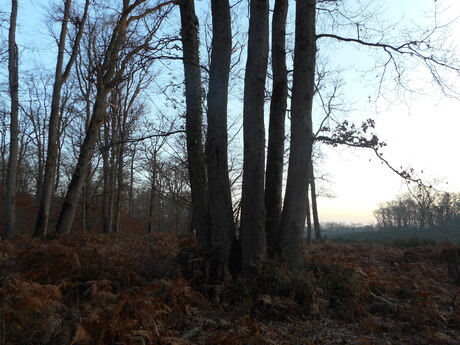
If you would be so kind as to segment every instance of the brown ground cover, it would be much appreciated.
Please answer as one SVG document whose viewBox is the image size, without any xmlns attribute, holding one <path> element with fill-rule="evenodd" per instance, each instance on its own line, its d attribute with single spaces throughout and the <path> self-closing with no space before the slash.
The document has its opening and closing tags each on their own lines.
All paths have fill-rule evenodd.
<svg viewBox="0 0 460 345">
<path fill-rule="evenodd" d="M 248 278 L 229 279 L 223 284 L 213 284 L 208 275 L 208 258 L 205 253 L 197 251 L 191 238 L 156 234 L 147 236 L 135 235 L 102 235 L 98 234 L 59 238 L 49 241 L 22 239 L 14 241 L 0 241 L 0 344 L 264 344 L 460 344 L 460 288 L 449 279 L 443 251 L 447 246 L 423 246 L 407 248 L 375 244 L 316 244 L 306 254 L 304 269 L 294 275 L 276 262 L 267 262 L 254 268 L 254 275 Z"/>
</svg>

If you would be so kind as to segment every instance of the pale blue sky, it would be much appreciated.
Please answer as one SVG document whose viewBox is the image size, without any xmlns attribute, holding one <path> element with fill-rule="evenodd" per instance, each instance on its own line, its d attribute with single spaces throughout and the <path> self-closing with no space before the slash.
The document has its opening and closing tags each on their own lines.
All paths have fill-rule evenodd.
<svg viewBox="0 0 460 345">
<path fill-rule="evenodd" d="M 407 94 L 407 102 L 395 102 L 390 93 L 386 94 L 388 101 L 383 97 L 376 101 L 375 80 L 368 80 L 359 72 L 373 67 L 374 60 L 369 58 L 370 50 L 364 49 L 356 50 L 353 46 L 342 44 L 334 44 L 329 47 L 329 65 L 344 68 L 342 75 L 345 85 L 343 94 L 352 111 L 346 116 L 360 124 L 361 120 L 371 117 L 376 120 L 377 127 L 376 132 L 388 145 L 383 151 L 386 158 L 396 167 L 413 168 L 417 171 L 423 170 L 421 177 L 427 180 L 440 179 L 448 183 L 437 187 L 450 191 L 460 191 L 460 161 L 457 157 L 460 122 L 459 109 L 460 104 L 457 100 L 444 97 L 427 81 L 426 74 L 421 70 L 416 70 L 409 74 L 413 85 L 423 93 L 413 95 Z M 372 212 L 380 202 L 385 202 L 406 191 L 406 186 L 401 179 L 378 162 L 372 154 L 364 150 L 340 149 L 332 149 L 322 145 L 325 157 L 321 162 L 320 174 L 327 174 L 330 181 L 329 189 L 336 198 L 319 198 L 320 214 L 322 221 L 333 221 L 365 223 L 374 221 Z M 20 1 L 19 20 L 20 44 L 26 49 L 34 51 L 36 63 L 54 58 L 52 41 L 48 35 L 48 29 L 40 21 L 44 14 L 43 6 L 48 1 Z M 374 0 L 374 4 L 384 10 L 379 20 L 397 21 L 401 27 L 410 27 L 414 22 L 423 25 L 432 21 L 433 17 L 428 15 L 434 4 L 434 0 L 390 0 L 385 2 Z M 439 19 L 442 23 L 452 20 L 460 13 L 460 4 L 454 0 L 438 1 L 438 6 L 445 9 Z M 456 21 L 452 26 L 452 43 L 460 45 L 460 25 Z M 0 8 L 5 11 L 9 11 L 9 0 L 0 0 Z M 206 6 L 207 1 L 197 1 L 200 7 Z M 48 62 L 48 67 L 54 68 L 54 59 L 50 66 Z M 369 18 L 370 23 L 377 18 Z M 368 1 L 361 0 L 358 4 Z"/>
<path fill-rule="evenodd" d="M 389 95 L 390 102 L 382 98 L 375 103 L 368 100 L 369 95 L 374 102 L 375 91 L 370 83 L 358 80 L 351 81 L 353 75 L 359 79 L 361 75 L 352 69 L 347 71 L 347 82 L 353 91 L 346 94 L 349 99 L 353 100 L 355 109 L 350 116 L 357 121 L 370 117 L 376 120 L 376 132 L 380 138 L 387 142 L 388 146 L 383 149 L 384 157 L 397 168 L 414 168 L 420 178 L 429 181 L 437 179 L 444 181 L 436 188 L 452 192 L 460 192 L 460 161 L 457 157 L 459 146 L 460 102 L 452 98 L 444 97 L 427 77 L 426 71 L 420 70 L 413 71 L 408 75 L 412 81 L 411 85 L 421 91 L 417 94 L 403 94 L 407 98 L 407 102 L 398 102 Z M 372 212 L 380 202 L 391 200 L 396 194 L 407 192 L 407 187 L 401 179 L 377 161 L 374 155 L 363 150 L 325 148 L 326 158 L 322 167 L 330 176 L 332 183 L 330 189 L 337 197 L 332 199 L 319 198 L 322 221 L 335 221 L 364 223 L 375 221 Z M 389 17 L 402 19 L 401 24 L 413 22 L 422 24 L 431 22 L 434 18 L 428 15 L 428 11 L 433 8 L 434 0 L 407 0 L 405 1 L 386 1 Z M 439 6 L 444 10 L 439 17 L 440 22 L 450 21 L 460 14 L 460 7 L 457 1 L 438 1 Z M 349 63 L 354 67 L 373 62 L 349 48 L 342 52 L 344 66 Z M 451 27 L 451 45 L 460 45 L 460 27 L 457 20 Z M 460 85 L 460 79 L 453 74 L 449 76 L 454 84 Z"/>
</svg>

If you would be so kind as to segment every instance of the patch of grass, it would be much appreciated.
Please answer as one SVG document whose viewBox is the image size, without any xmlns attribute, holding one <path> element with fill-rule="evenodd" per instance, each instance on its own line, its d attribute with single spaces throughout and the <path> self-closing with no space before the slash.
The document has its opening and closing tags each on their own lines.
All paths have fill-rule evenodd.
<svg viewBox="0 0 460 345">
<path fill-rule="evenodd" d="M 433 239 L 417 237 L 414 237 L 410 238 L 399 238 L 392 241 L 391 240 L 391 244 L 399 247 L 403 247 L 405 248 L 422 246 L 435 245 L 437 244 L 437 241 Z"/>
</svg>

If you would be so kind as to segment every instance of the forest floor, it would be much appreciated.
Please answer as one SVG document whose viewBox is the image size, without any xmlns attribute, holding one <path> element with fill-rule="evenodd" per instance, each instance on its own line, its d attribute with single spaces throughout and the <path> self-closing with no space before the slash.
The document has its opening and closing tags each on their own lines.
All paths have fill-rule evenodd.
<svg viewBox="0 0 460 345">
<path fill-rule="evenodd" d="M 304 270 L 295 275 L 276 263 L 268 262 L 254 268 L 254 275 L 249 278 L 229 279 L 222 285 L 211 284 L 208 275 L 208 259 L 196 250 L 192 238 L 158 235 L 120 235 L 83 235 L 44 241 L 26 238 L 13 241 L 0 241 L 0 344 L 217 344 L 422 344 L 460 344 L 460 287 L 449 279 L 442 251 L 448 246 L 423 246 L 408 248 L 369 243 L 345 244 L 327 243 L 313 245 L 305 257 Z"/>
</svg>

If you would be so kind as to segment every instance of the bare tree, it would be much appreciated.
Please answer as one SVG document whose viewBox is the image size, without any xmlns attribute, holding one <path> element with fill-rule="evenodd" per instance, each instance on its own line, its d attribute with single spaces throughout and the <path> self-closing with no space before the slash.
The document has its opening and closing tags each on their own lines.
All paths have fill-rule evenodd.
<svg viewBox="0 0 460 345">
<path fill-rule="evenodd" d="M 242 254 L 242 272 L 247 273 L 250 268 L 251 263 L 266 257 L 265 215 L 264 194 L 265 137 L 264 122 L 264 98 L 268 59 L 269 34 L 268 17 L 268 0 L 250 0 L 250 13 L 248 37 L 248 52 L 245 76 L 243 113 L 244 139 L 244 158 L 242 192 L 241 209 L 241 227 L 240 234 Z"/>
<path fill-rule="evenodd" d="M 272 64 L 273 82 L 270 109 L 269 132 L 267 156 L 266 178 L 265 185 L 265 198 L 266 218 L 265 227 L 267 235 L 267 241 L 270 257 L 279 253 L 279 224 L 281 216 L 284 157 L 285 125 L 285 118 L 287 106 L 288 88 L 288 80 L 286 62 L 286 21 L 288 9 L 288 0 L 276 0 L 273 14 L 272 29 Z"/>
<path fill-rule="evenodd" d="M 207 144 L 207 160 L 209 191 L 209 207 L 211 231 L 211 243 L 214 255 L 219 257 L 221 265 L 225 266 L 228 260 L 235 235 L 233 224 L 232 204 L 228 168 L 228 157 L 227 148 L 228 144 L 227 131 L 228 88 L 232 45 L 230 7 L 227 0 L 214 0 L 211 2 L 212 10 L 213 32 L 212 47 L 207 104 L 208 109 L 207 114 L 208 121 Z M 213 269 L 216 274 L 224 272 L 220 269 Z M 214 277 L 220 280 L 224 278 L 222 273 L 221 277 Z"/>
<path fill-rule="evenodd" d="M 181 28 L 185 82 L 186 110 L 186 131 L 188 164 L 192 198 L 192 210 L 193 224 L 196 230 L 198 244 L 203 247 L 209 247 L 210 241 L 209 221 L 206 172 L 205 163 L 203 155 L 202 132 L 202 90 L 199 57 L 198 24 L 198 19 L 195 13 L 194 0 L 180 0 L 181 20 L 182 26 Z"/>
<path fill-rule="evenodd" d="M 49 124 L 47 156 L 43 181 L 43 189 L 41 195 L 34 236 L 38 236 L 43 237 L 47 234 L 51 204 L 51 200 L 54 188 L 57 162 L 58 148 L 58 132 L 60 108 L 61 94 L 62 86 L 66 81 L 69 76 L 77 55 L 81 38 L 82 38 L 84 26 L 88 15 L 88 11 L 90 0 L 85 1 L 83 16 L 81 20 L 77 19 L 72 20 L 77 28 L 76 36 L 71 48 L 70 57 L 63 72 L 64 59 L 66 44 L 66 39 L 71 13 L 72 0 L 66 0 L 64 4 L 64 11 L 59 41 L 54 83 Z"/>
<path fill-rule="evenodd" d="M 19 110 L 19 99 L 18 92 L 19 86 L 18 63 L 18 48 L 16 42 L 16 32 L 18 9 L 18 0 L 12 0 L 11 5 L 11 9 L 8 44 L 8 62 L 9 84 L 9 88 L 11 100 L 10 127 L 10 146 L 8 164 L 7 184 L 6 205 L 6 219 L 5 238 L 11 239 L 15 236 L 16 216 L 16 194 L 17 180 L 18 158 L 18 146 L 19 124 L 18 118 Z"/>
<path fill-rule="evenodd" d="M 280 245 L 282 258 L 292 270 L 300 267 L 302 254 L 302 238 L 304 234 L 309 176 L 308 171 L 308 165 L 311 158 L 313 139 L 311 123 L 314 89 L 314 85 L 316 53 L 316 36 L 315 32 L 316 0 L 310 0 L 296 1 L 296 18 L 295 39 L 293 84 L 291 106 L 291 143 L 285 199 L 280 226 L 281 238 Z"/>
<path fill-rule="evenodd" d="M 151 7 L 145 7 L 146 0 L 135 0 L 131 4 L 129 0 L 124 0 L 121 12 L 117 15 L 109 42 L 104 52 L 103 59 L 96 67 L 97 91 L 90 122 L 80 152 L 77 164 L 73 173 L 59 217 L 56 229 L 59 234 L 66 234 L 70 233 L 78 201 L 87 175 L 89 171 L 90 164 L 105 116 L 107 103 L 107 96 L 114 87 L 122 82 L 127 65 L 137 56 L 141 57 L 140 66 L 143 62 L 143 58 L 150 59 L 142 53 L 149 51 L 150 43 L 165 15 L 162 11 L 151 28 L 145 19 L 148 15 L 158 11 L 175 1 L 167 1 Z M 140 25 L 139 23 L 145 24 L 146 34 L 142 36 L 139 31 L 138 42 L 127 41 L 127 33 L 130 28 Z M 130 48 L 122 51 L 127 42 Z M 133 39 L 137 39 L 133 35 L 129 35 Z"/>
</svg>

